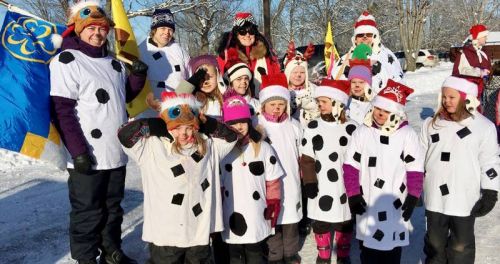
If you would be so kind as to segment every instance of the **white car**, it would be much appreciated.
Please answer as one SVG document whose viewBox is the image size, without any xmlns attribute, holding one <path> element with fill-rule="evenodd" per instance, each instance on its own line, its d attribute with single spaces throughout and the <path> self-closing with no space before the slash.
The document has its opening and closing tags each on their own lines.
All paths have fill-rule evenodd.
<svg viewBox="0 0 500 264">
<path fill-rule="evenodd" d="M 417 59 L 416 60 L 416 64 L 417 68 L 419 68 L 423 66 L 428 67 L 433 67 L 437 65 L 438 65 L 438 57 L 433 50 L 421 49 L 418 53 Z"/>
</svg>

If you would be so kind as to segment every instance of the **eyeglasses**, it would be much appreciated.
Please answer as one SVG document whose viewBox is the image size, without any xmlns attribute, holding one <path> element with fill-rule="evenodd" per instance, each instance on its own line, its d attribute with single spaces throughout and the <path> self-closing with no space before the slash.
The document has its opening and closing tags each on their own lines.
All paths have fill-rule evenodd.
<svg viewBox="0 0 500 264">
<path fill-rule="evenodd" d="M 251 27 L 247 28 L 241 28 L 237 31 L 239 35 L 242 35 L 243 36 L 247 34 L 247 33 L 251 35 L 256 35 L 257 31 L 254 27 Z"/>
<path fill-rule="evenodd" d="M 358 34 L 357 33 L 356 38 L 361 38 L 365 37 L 369 38 L 373 37 L 373 33 L 365 33 L 363 34 Z"/>
</svg>

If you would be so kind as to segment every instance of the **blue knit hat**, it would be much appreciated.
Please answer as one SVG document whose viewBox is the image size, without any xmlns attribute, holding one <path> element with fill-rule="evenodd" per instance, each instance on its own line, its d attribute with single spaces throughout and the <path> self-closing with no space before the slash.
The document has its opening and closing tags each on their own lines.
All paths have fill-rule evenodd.
<svg viewBox="0 0 500 264">
<path fill-rule="evenodd" d="M 170 10 L 171 9 L 155 9 L 152 17 L 151 30 L 155 29 L 159 27 L 164 27 L 164 26 L 172 28 L 175 32 L 175 22 L 174 17 Z"/>
</svg>

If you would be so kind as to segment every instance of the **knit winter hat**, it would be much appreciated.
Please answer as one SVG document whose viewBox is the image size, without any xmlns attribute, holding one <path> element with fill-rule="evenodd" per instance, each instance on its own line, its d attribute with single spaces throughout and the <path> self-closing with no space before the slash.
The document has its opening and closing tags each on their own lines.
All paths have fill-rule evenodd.
<svg viewBox="0 0 500 264">
<path fill-rule="evenodd" d="M 217 62 L 217 58 L 215 56 L 206 54 L 208 55 L 201 55 L 194 58 L 191 58 L 189 62 L 189 67 L 191 68 L 191 72 L 194 73 L 195 73 L 197 69 L 201 66 L 205 64 L 214 66 L 217 70 L 219 66 Z"/>
<path fill-rule="evenodd" d="M 234 48 L 230 48 L 227 52 L 227 61 L 224 67 L 225 67 L 225 71 L 229 80 L 230 83 L 234 81 L 236 79 L 242 76 L 247 75 L 250 79 L 252 78 L 252 74 L 247 64 L 242 61 L 239 57 L 238 51 Z"/>
<path fill-rule="evenodd" d="M 355 41 L 356 35 L 361 34 L 371 33 L 373 34 L 372 45 L 371 47 L 374 54 L 375 52 L 377 55 L 380 50 L 381 43 L 380 34 L 377 28 L 377 24 L 376 24 L 375 19 L 368 11 L 364 11 L 357 20 L 354 26 L 355 27 L 354 32 L 354 36 L 353 34 L 352 41 L 353 45 L 355 45 Z"/>
<path fill-rule="evenodd" d="M 244 25 L 249 23 L 253 25 L 257 25 L 256 24 L 255 20 L 252 14 L 248 12 L 237 12 L 234 18 L 233 23 L 233 27 L 243 27 Z"/>
<path fill-rule="evenodd" d="M 69 19 L 67 23 L 67 29 L 60 35 L 56 34 L 52 35 L 51 39 L 55 47 L 57 48 L 61 47 L 63 38 L 70 36 L 73 32 L 78 37 L 84 28 L 90 25 L 97 25 L 102 26 L 108 28 L 114 27 L 114 23 L 111 19 L 107 17 L 103 9 L 100 7 L 99 2 L 92 0 L 88 1 L 82 1 L 75 4 L 70 8 L 71 13 Z"/>
<path fill-rule="evenodd" d="M 404 107 L 406 103 L 407 98 L 414 90 L 402 84 L 389 79 L 385 88 L 383 88 L 373 100 L 372 105 L 380 108 L 400 116 L 404 116 Z"/>
<path fill-rule="evenodd" d="M 246 100 L 242 97 L 238 95 L 232 96 L 224 100 L 222 109 L 223 115 L 223 122 L 225 123 L 238 120 L 243 120 L 248 121 L 251 117 L 250 109 L 248 104 Z"/>
<path fill-rule="evenodd" d="M 152 19 L 151 26 L 150 25 L 151 30 L 155 29 L 159 27 L 169 27 L 173 29 L 175 32 L 175 22 L 174 17 L 170 10 L 171 9 L 155 9 L 153 13 Z"/>
<path fill-rule="evenodd" d="M 468 95 L 472 95 L 473 97 L 477 97 L 478 93 L 478 85 L 466 79 L 453 76 L 448 76 L 445 80 L 442 85 L 443 89 L 445 87 L 451 88 L 460 92 L 464 93 Z"/>
<path fill-rule="evenodd" d="M 489 32 L 485 26 L 481 24 L 475 24 L 477 25 L 473 25 L 469 30 L 470 36 L 468 37 L 472 40 L 476 40 L 489 34 Z"/>
<path fill-rule="evenodd" d="M 192 126 L 196 129 L 199 129 L 198 113 L 201 106 L 194 96 L 190 94 L 177 94 L 174 92 L 163 92 L 161 98 L 161 106 L 160 117 L 165 121 L 168 130 L 172 130 L 182 125 L 188 125 Z"/>
<path fill-rule="evenodd" d="M 367 45 L 362 43 L 357 45 L 353 52 L 352 57 L 349 61 L 350 71 L 349 69 L 348 80 L 350 81 L 355 78 L 358 78 L 363 80 L 371 86 L 372 84 L 372 77 L 371 66 L 369 56 L 371 56 L 371 48 Z"/>
<path fill-rule="evenodd" d="M 348 101 L 349 97 L 350 86 L 350 82 L 346 80 L 337 80 L 323 79 L 320 85 L 314 89 L 314 98 L 317 98 L 323 96 L 330 98 L 330 99 L 338 101 L 346 105 Z"/>
<path fill-rule="evenodd" d="M 288 84 L 290 81 L 291 73 L 296 67 L 300 66 L 304 67 L 305 73 L 305 81 L 304 85 L 307 85 L 309 81 L 308 76 L 308 65 L 307 61 L 313 56 L 314 52 L 314 47 L 312 43 L 310 43 L 304 53 L 304 55 L 295 49 L 295 45 L 293 41 L 291 41 L 288 46 L 287 55 L 284 62 L 285 68 L 284 72 L 287 78 Z"/>
<path fill-rule="evenodd" d="M 271 75 L 262 75 L 262 84 L 260 88 L 259 96 L 259 100 L 262 106 L 268 101 L 279 99 L 284 100 L 289 104 L 290 102 L 290 93 L 288 89 L 287 90 L 288 85 L 286 76 L 282 73 L 279 73 Z"/>
</svg>

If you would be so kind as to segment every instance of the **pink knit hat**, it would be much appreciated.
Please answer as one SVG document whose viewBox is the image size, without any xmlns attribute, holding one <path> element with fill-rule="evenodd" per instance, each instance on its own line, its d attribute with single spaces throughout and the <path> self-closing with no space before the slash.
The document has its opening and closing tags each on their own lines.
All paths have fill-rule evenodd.
<svg viewBox="0 0 500 264">
<path fill-rule="evenodd" d="M 223 113 L 223 122 L 225 123 L 233 121 L 246 119 L 250 119 L 251 117 L 250 109 L 248 104 L 244 98 L 238 95 L 236 95 L 228 98 L 224 101 L 222 109 Z"/>
<path fill-rule="evenodd" d="M 372 76 L 371 69 L 367 67 L 360 65 L 356 65 L 349 70 L 348 79 L 350 81 L 355 78 L 357 78 L 363 80 L 369 84 L 371 87 L 372 83 Z"/>
<path fill-rule="evenodd" d="M 191 58 L 189 62 L 189 65 L 191 69 L 192 73 L 195 73 L 198 68 L 202 65 L 206 64 L 214 66 L 217 70 L 219 67 L 216 57 L 212 55 L 207 55 L 201 55 L 194 58 Z"/>
</svg>

